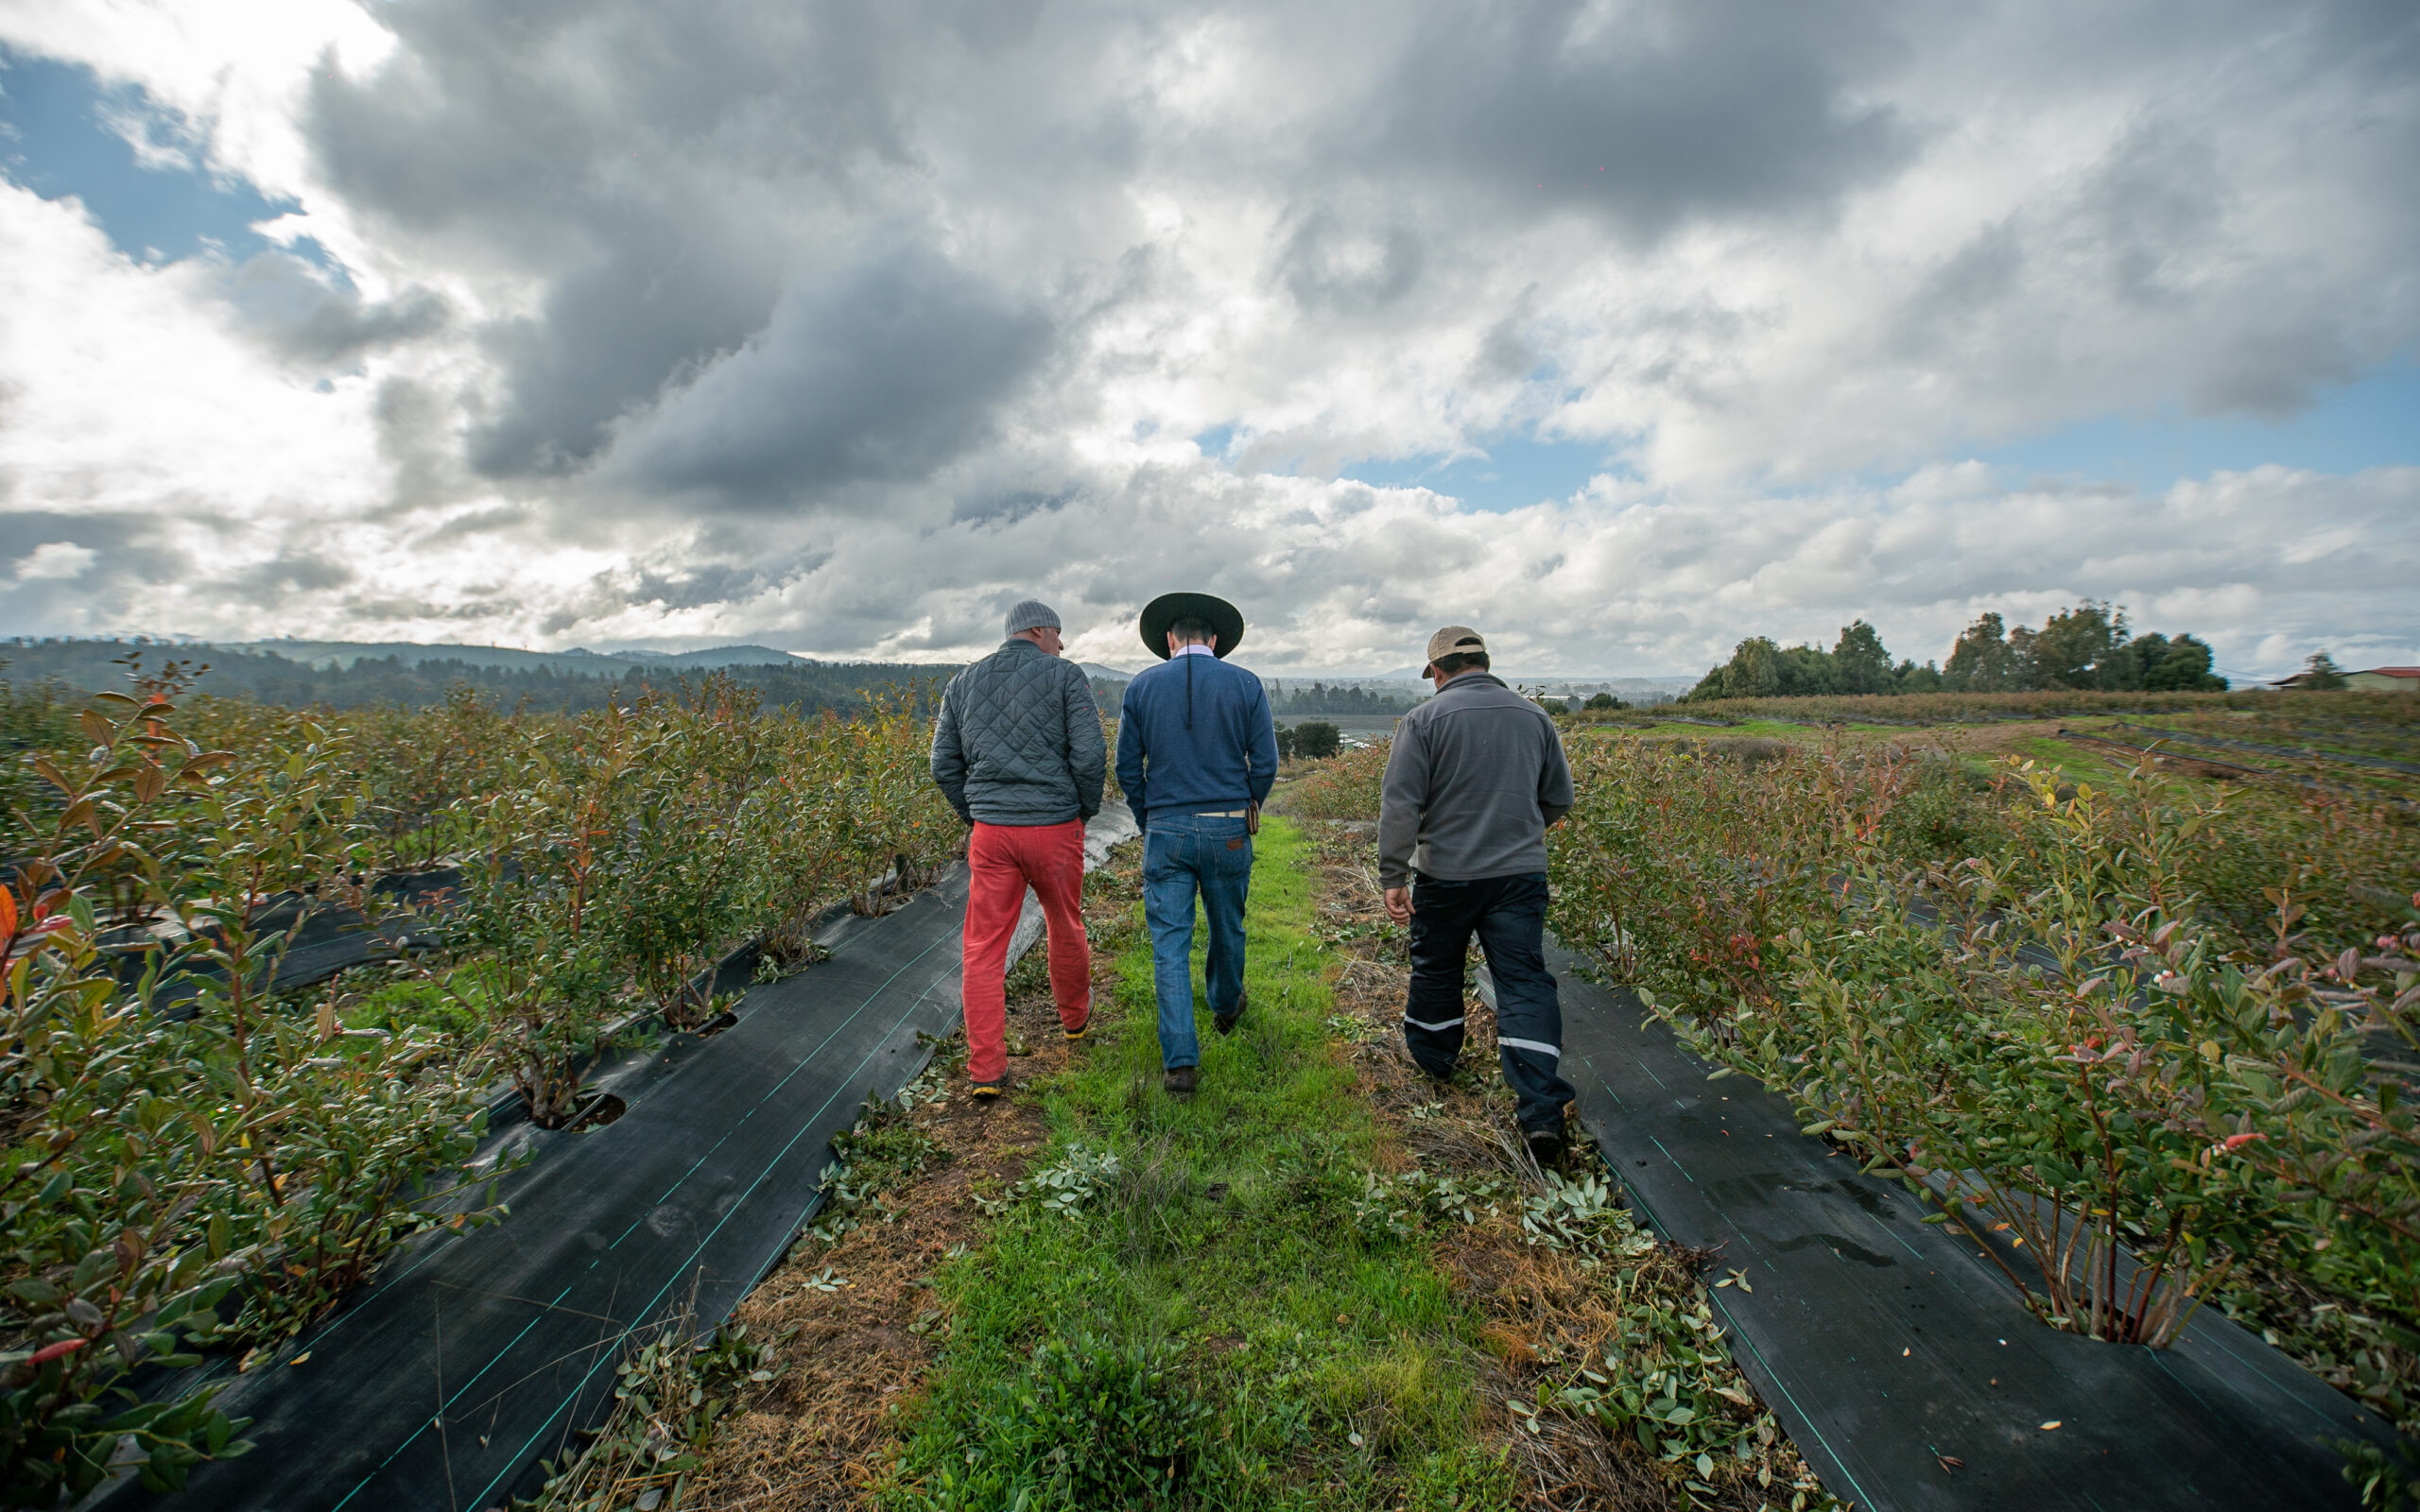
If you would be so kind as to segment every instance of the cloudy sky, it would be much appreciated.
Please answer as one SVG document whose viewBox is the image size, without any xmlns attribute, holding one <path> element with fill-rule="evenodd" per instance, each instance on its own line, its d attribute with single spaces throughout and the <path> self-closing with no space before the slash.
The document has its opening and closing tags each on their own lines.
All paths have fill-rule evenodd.
<svg viewBox="0 0 2420 1512">
<path fill-rule="evenodd" d="M 2287 671 L 2322 644 L 2354 666 L 2420 660 L 2420 10 L 2407 2 L 2022 0 L 1952 7 L 1679 0 L 1236 0 L 1220 5 L 1025 0 L 0 0 L 0 633 L 156 633 L 679 648 L 750 640 L 825 657 L 949 658 L 994 644 L 1006 605 L 1037 594 L 1061 610 L 1080 655 L 1133 665 L 1139 603 L 1175 586 L 1229 595 L 1252 620 L 1244 661 L 1270 672 L 1402 667 L 1440 622 L 1478 624 L 1523 672 L 1694 673 L 1750 633 L 1824 641 L 1859 614 L 1921 661 L 1986 608 L 2030 622 L 2083 595 L 2123 603 L 2140 627 L 2204 633 L 2238 676 Z"/>
</svg>

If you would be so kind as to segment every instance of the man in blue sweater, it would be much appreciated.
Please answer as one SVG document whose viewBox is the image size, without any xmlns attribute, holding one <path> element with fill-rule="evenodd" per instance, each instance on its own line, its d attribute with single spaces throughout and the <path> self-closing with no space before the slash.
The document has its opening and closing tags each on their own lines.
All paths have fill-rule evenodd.
<svg viewBox="0 0 2420 1512">
<path fill-rule="evenodd" d="M 1277 763 L 1273 720 L 1258 677 L 1222 662 L 1241 640 L 1244 620 L 1232 605 L 1207 594 L 1176 593 L 1155 599 L 1140 616 L 1143 643 L 1166 662 L 1132 679 L 1124 694 L 1116 758 L 1117 776 L 1145 838 L 1146 918 L 1152 936 L 1165 1086 L 1172 1095 L 1190 1096 L 1196 1089 L 1200 1056 L 1190 968 L 1197 895 L 1209 926 L 1204 992 L 1219 1033 L 1229 1034 L 1245 1011 L 1243 924 L 1259 807 L 1273 782 Z"/>
</svg>

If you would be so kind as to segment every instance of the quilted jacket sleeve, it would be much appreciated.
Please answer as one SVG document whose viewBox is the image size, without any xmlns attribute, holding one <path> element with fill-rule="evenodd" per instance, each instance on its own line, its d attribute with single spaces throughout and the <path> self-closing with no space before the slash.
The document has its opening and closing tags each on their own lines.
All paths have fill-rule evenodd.
<svg viewBox="0 0 2420 1512">
<path fill-rule="evenodd" d="M 965 793 L 967 765 L 963 746 L 959 692 L 964 674 L 959 675 L 945 691 L 936 723 L 930 760 L 932 775 L 947 801 L 964 822 L 973 823 Z"/>
<path fill-rule="evenodd" d="M 1099 714 L 1092 696 L 1088 679 L 1080 666 L 1062 661 L 1063 714 L 1065 720 L 1067 759 L 1081 818 L 1088 820 L 1100 811 L 1106 774 L 1106 751 Z"/>
</svg>

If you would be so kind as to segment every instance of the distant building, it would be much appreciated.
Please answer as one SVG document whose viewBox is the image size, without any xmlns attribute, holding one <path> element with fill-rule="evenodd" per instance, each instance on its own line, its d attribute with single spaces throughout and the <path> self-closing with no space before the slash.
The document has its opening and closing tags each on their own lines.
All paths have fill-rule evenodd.
<svg viewBox="0 0 2420 1512">
<path fill-rule="evenodd" d="M 2420 666 L 2382 667 L 2343 673 L 2345 684 L 2348 690 L 2388 692 L 2410 694 L 2420 693 Z"/>
<path fill-rule="evenodd" d="M 2416 694 L 2420 694 L 2420 666 L 2401 666 L 2342 672 L 2341 676 L 2345 690 Z M 2270 682 L 2270 686 L 2280 689 L 2300 689 L 2308 685 L 2312 675 L 2307 671 Z"/>
</svg>

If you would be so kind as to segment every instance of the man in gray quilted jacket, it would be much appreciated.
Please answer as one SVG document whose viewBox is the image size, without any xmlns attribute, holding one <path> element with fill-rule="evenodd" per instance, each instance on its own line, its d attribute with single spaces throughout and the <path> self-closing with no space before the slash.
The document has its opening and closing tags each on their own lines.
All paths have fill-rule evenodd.
<svg viewBox="0 0 2420 1512">
<path fill-rule="evenodd" d="M 951 805 L 973 828 L 968 852 L 972 879 L 962 937 L 962 997 L 970 1077 L 977 1099 L 997 1098 L 1007 1088 L 1004 970 L 1006 954 L 1029 885 L 1044 909 L 1051 991 L 1067 1039 L 1081 1039 L 1089 1025 L 1089 948 L 1080 915 L 1084 822 L 1100 809 L 1105 777 L 1105 749 L 1099 718 L 1082 669 L 1062 658 L 1061 624 L 1055 610 L 1029 599 L 1010 610 L 1000 649 L 963 670 L 945 690 L 931 748 L 931 773 Z"/>
</svg>

